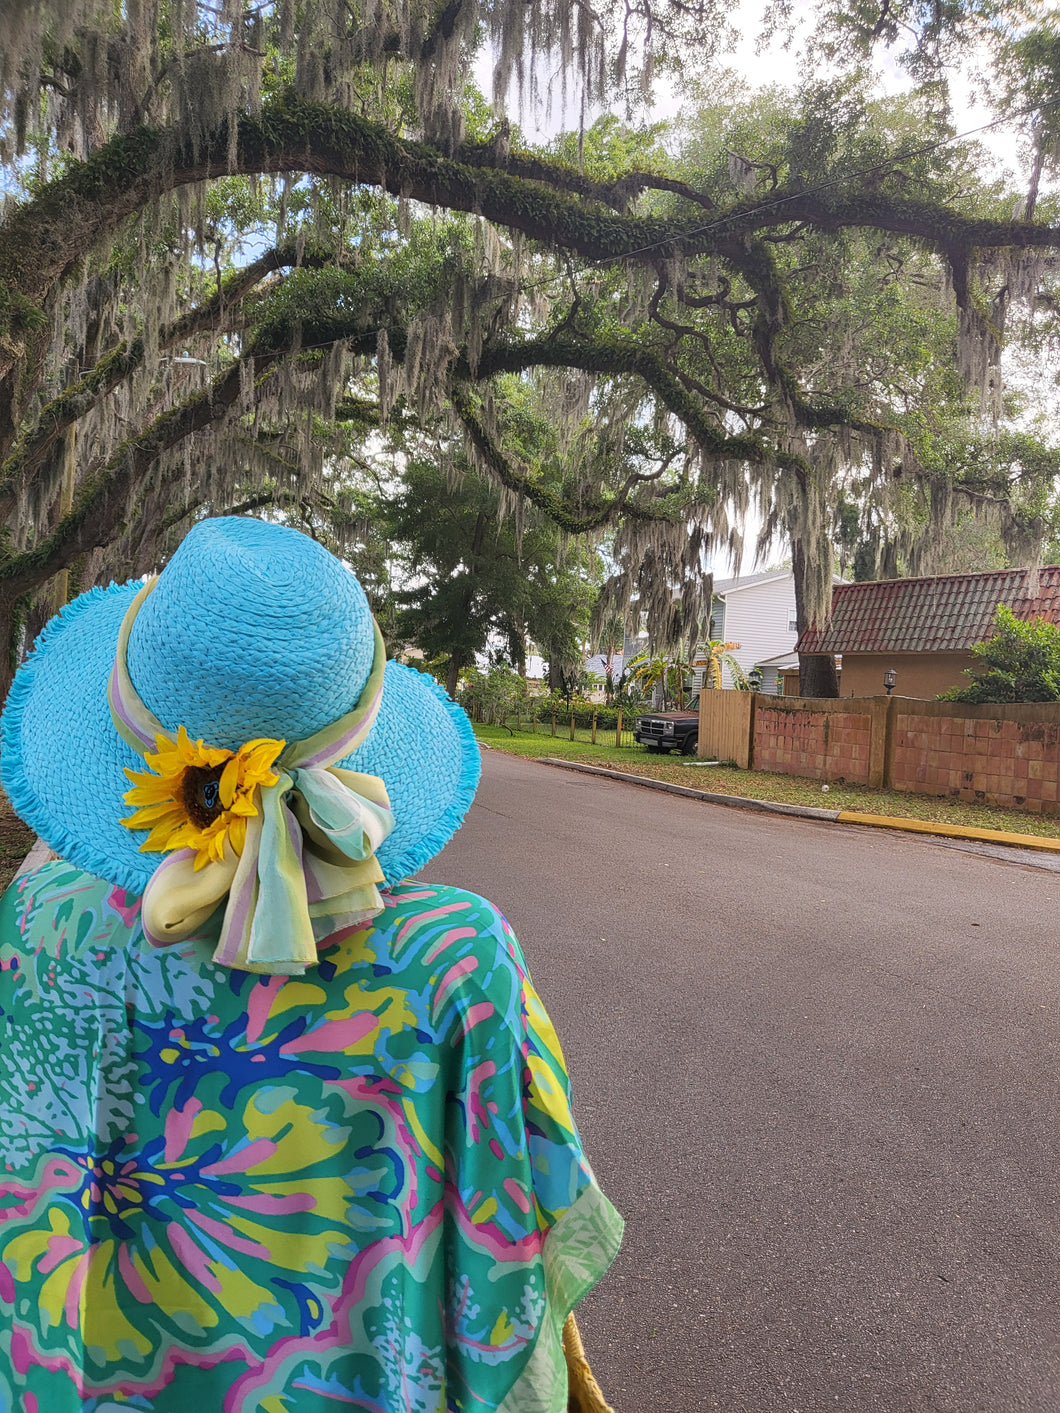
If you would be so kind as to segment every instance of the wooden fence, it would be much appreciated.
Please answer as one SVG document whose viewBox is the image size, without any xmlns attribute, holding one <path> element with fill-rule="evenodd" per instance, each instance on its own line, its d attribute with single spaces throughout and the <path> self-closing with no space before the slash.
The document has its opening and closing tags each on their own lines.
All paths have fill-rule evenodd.
<svg viewBox="0 0 1060 1413">
<path fill-rule="evenodd" d="M 704 690 L 700 692 L 698 754 L 701 758 L 716 759 L 723 762 L 732 761 L 741 768 L 748 768 L 751 762 L 754 717 L 758 698 L 755 693 L 726 690 Z"/>
<path fill-rule="evenodd" d="M 573 711 L 560 708 L 539 709 L 537 703 L 533 699 L 512 710 L 496 709 L 486 713 L 477 713 L 475 719 L 486 719 L 488 724 L 501 726 L 510 731 L 556 737 L 584 743 L 605 745 L 625 749 L 640 749 L 633 735 L 637 713 L 616 712 L 582 708 Z"/>
</svg>

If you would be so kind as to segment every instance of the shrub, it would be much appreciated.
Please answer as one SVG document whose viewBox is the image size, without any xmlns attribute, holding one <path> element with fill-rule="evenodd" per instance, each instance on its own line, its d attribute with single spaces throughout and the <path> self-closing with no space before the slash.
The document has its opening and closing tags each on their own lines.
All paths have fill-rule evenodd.
<svg viewBox="0 0 1060 1413">
<path fill-rule="evenodd" d="M 970 703 L 1010 703 L 1060 700 L 1060 627 L 1042 619 L 1029 622 L 1019 619 L 1006 606 L 998 605 L 992 635 L 973 647 L 972 652 L 983 665 L 966 671 L 965 675 L 972 679 L 968 686 L 954 688 L 940 695 L 939 700 Z"/>
<path fill-rule="evenodd" d="M 465 673 L 464 686 L 456 698 L 473 719 L 497 723 L 506 715 L 524 708 L 528 691 L 526 681 L 509 666 L 502 663 L 492 666 L 485 674 L 475 668 Z"/>
</svg>

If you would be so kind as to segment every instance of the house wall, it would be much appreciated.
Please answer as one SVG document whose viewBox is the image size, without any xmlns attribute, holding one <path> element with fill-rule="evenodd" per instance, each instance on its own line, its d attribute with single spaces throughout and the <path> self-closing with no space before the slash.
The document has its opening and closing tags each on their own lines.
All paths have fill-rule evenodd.
<svg viewBox="0 0 1060 1413">
<path fill-rule="evenodd" d="M 841 690 L 844 696 L 867 697 L 882 693 L 884 672 L 893 667 L 897 674 L 896 692 L 905 697 L 934 699 L 941 693 L 955 686 L 965 685 L 964 671 L 977 661 L 969 652 L 938 652 L 885 654 L 844 652 L 842 662 L 842 679 Z"/>
<path fill-rule="evenodd" d="M 774 666 L 762 668 L 760 690 L 761 694 L 769 696 L 784 694 L 784 683 L 778 668 Z"/>
<path fill-rule="evenodd" d="M 793 650 L 798 634 L 788 626 L 795 621 L 794 578 L 789 572 L 774 579 L 726 591 L 724 614 L 713 611 L 717 629 L 715 636 L 741 644 L 732 654 L 746 675 L 758 662 Z M 732 687 L 731 673 L 726 667 L 723 671 L 723 686 Z"/>
<path fill-rule="evenodd" d="M 725 640 L 726 636 L 725 630 L 726 604 L 723 598 L 716 597 L 712 599 L 710 622 L 710 637 Z"/>
</svg>

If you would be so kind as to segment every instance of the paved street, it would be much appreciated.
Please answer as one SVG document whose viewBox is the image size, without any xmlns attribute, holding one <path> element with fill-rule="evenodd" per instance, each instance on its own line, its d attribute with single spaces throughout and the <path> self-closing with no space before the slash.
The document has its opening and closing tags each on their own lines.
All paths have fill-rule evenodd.
<svg viewBox="0 0 1060 1413">
<path fill-rule="evenodd" d="M 605 1283 L 578 1314 L 593 1368 L 618 1412 L 843 1413 L 1056 1413 L 1060 1406 L 1060 882 L 1052 872 L 879 831 L 745 813 L 491 754 L 469 822 L 425 875 L 486 893 L 510 918 L 566 1047 L 580 1126 L 602 1185 L 628 1220 L 624 1249 Z"/>
</svg>

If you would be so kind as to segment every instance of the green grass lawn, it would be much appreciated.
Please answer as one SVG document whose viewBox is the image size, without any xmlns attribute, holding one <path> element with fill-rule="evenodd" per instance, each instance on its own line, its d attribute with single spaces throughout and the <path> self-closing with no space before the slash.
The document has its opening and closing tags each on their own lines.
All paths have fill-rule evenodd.
<svg viewBox="0 0 1060 1413">
<path fill-rule="evenodd" d="M 932 822 L 1060 838 L 1060 822 L 1027 812 L 987 805 L 969 804 L 946 797 L 916 795 L 846 784 L 832 784 L 824 791 L 820 781 L 767 772 L 747 771 L 731 766 L 696 765 L 694 758 L 651 753 L 639 746 L 630 748 L 590 744 L 545 734 L 510 734 L 506 728 L 476 725 L 475 734 L 484 746 L 531 758 L 548 756 L 582 762 L 713 792 L 780 803 L 854 811 Z"/>
</svg>

